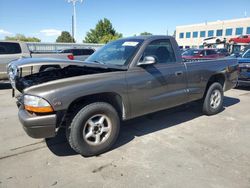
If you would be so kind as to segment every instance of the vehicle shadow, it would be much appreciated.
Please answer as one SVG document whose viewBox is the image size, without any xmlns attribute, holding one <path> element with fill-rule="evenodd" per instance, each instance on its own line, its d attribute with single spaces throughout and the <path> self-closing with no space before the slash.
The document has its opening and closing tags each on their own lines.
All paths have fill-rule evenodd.
<svg viewBox="0 0 250 188">
<path fill-rule="evenodd" d="M 1 83 L 0 81 L 0 90 L 11 89 L 12 88 L 10 83 L 4 83 L 6 82 Z"/>
<path fill-rule="evenodd" d="M 248 86 L 238 86 L 235 88 L 233 89 L 243 90 L 250 91 L 250 87 Z"/>
<path fill-rule="evenodd" d="M 166 110 L 161 111 L 123 122 L 121 126 L 120 134 L 116 143 L 111 150 L 118 148 L 130 142 L 136 137 L 142 136 L 168 128 L 174 126 L 178 125 L 181 123 L 190 121 L 203 115 L 200 104 L 197 102 L 193 102 L 188 104 L 187 104 Z M 51 152 L 58 156 L 63 156 L 76 155 L 77 153 L 73 151 L 67 142 L 64 131 L 63 129 L 55 138 L 50 139 L 46 139 L 47 145 Z M 236 98 L 228 97 L 224 98 L 223 110 L 240 102 L 240 100 Z"/>
</svg>

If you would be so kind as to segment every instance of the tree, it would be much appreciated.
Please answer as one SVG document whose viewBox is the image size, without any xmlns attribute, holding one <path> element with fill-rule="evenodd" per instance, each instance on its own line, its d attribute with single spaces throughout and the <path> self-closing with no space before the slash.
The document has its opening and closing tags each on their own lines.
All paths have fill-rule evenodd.
<svg viewBox="0 0 250 188">
<path fill-rule="evenodd" d="M 143 32 L 139 35 L 152 35 L 152 33 L 147 32 Z"/>
<path fill-rule="evenodd" d="M 118 33 L 113 27 L 111 22 L 106 18 L 102 19 L 104 20 L 99 20 L 95 27 L 95 29 L 90 29 L 90 31 L 88 31 L 86 36 L 83 42 L 92 43 L 107 43 L 110 41 L 115 40 L 122 37 L 122 34 Z"/>
<path fill-rule="evenodd" d="M 74 39 L 68 31 L 62 31 L 61 35 L 57 37 L 59 38 L 56 39 L 56 42 L 67 43 L 73 43 L 71 42 L 75 43 L 75 40 Z"/>
<path fill-rule="evenodd" d="M 34 37 L 26 37 L 22 34 L 16 34 L 16 35 L 12 37 L 8 36 L 5 37 L 5 40 L 16 41 L 31 42 L 40 42 L 42 41 L 38 38 Z"/>
</svg>

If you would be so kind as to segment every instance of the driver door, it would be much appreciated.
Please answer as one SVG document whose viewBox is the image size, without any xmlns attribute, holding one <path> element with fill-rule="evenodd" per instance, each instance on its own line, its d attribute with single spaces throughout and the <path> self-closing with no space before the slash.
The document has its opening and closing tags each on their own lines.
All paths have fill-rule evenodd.
<svg viewBox="0 0 250 188">
<path fill-rule="evenodd" d="M 188 100 L 187 89 L 186 91 L 187 86 L 186 71 L 185 64 L 182 62 L 177 62 L 171 43 L 169 39 L 159 39 L 161 40 L 156 40 L 149 43 L 144 52 L 140 61 L 143 61 L 144 56 L 149 56 L 154 57 L 156 61 L 155 64 L 150 65 L 140 66 L 133 67 L 129 69 L 126 76 L 128 84 L 128 94 L 130 102 L 131 116 L 134 117 L 175 106 L 184 103 Z"/>
</svg>

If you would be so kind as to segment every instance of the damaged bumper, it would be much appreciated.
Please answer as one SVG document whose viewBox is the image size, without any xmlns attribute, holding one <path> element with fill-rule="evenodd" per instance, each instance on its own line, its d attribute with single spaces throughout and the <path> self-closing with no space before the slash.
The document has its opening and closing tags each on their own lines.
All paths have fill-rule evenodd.
<svg viewBox="0 0 250 188">
<path fill-rule="evenodd" d="M 22 124 L 25 131 L 30 137 L 37 138 L 45 138 L 54 137 L 56 134 L 56 118 L 57 120 L 56 114 L 52 114 L 39 116 L 34 114 L 31 114 L 24 109 L 20 106 L 18 115 L 19 119 Z"/>
</svg>

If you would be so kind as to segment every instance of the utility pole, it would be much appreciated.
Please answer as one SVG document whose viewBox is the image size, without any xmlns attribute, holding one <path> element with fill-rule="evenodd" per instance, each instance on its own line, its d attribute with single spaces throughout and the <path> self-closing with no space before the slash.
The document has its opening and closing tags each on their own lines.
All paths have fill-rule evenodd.
<svg viewBox="0 0 250 188">
<path fill-rule="evenodd" d="M 82 0 L 68 0 L 68 3 L 72 3 L 73 7 L 72 23 L 72 38 L 75 39 L 76 33 L 76 2 L 78 2 L 82 3 L 84 1 Z"/>
</svg>

